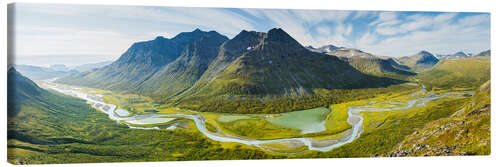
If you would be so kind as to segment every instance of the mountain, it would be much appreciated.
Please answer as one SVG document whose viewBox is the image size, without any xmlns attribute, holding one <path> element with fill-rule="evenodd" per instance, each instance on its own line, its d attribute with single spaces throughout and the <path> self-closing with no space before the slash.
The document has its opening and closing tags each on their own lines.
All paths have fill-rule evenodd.
<svg viewBox="0 0 500 167">
<path fill-rule="evenodd" d="M 473 56 L 471 55 L 473 54 L 468 54 L 462 51 L 452 54 L 447 54 L 449 55 L 443 54 L 445 55 L 439 54 L 435 56 L 440 59 L 455 58 L 465 58 Z"/>
<path fill-rule="evenodd" d="M 169 65 L 183 55 L 200 52 L 192 49 L 198 49 L 205 46 L 198 44 L 194 48 L 193 45 L 196 41 L 202 40 L 206 40 L 208 36 L 223 36 L 214 31 L 207 32 L 197 29 L 191 32 L 184 32 L 177 35 L 171 39 L 160 37 L 155 38 L 154 40 L 134 43 L 120 58 L 111 64 L 102 68 L 77 74 L 62 78 L 55 82 L 70 84 L 122 91 L 136 92 L 140 90 L 147 91 L 143 93 L 150 93 L 151 89 L 141 88 L 141 85 L 151 81 L 170 69 Z M 226 37 L 220 37 L 226 39 Z"/>
<path fill-rule="evenodd" d="M 438 64 L 439 59 L 438 59 L 432 54 L 426 51 L 420 51 L 420 52 L 414 55 L 402 57 L 398 59 L 401 62 L 405 65 L 411 68 L 412 70 L 419 71 L 433 67 L 437 62 Z"/>
<path fill-rule="evenodd" d="M 486 50 L 488 51 L 484 51 L 476 55 L 473 56 L 491 56 L 491 50 Z"/>
<path fill-rule="evenodd" d="M 178 94 L 191 87 L 198 80 L 208 67 L 209 65 L 215 58 L 219 52 L 219 46 L 228 39 L 224 36 L 217 33 L 211 33 L 202 37 L 198 40 L 187 45 L 182 53 L 176 60 L 160 69 L 154 75 L 143 82 L 140 86 L 139 91 L 143 93 L 154 95 L 160 95 L 164 97 L 170 97 Z"/>
<path fill-rule="evenodd" d="M 102 61 L 104 62 L 91 63 L 79 65 L 71 68 L 72 69 L 76 70 L 80 72 L 83 72 L 99 68 L 101 68 L 112 63 L 112 61 Z"/>
<path fill-rule="evenodd" d="M 312 51 L 321 53 L 325 53 L 333 51 L 338 49 L 342 49 L 344 47 L 339 47 L 332 45 L 324 45 L 326 46 L 322 46 L 318 48 L 314 48 L 313 46 L 307 46 L 306 48 Z"/>
<path fill-rule="evenodd" d="M 60 71 L 68 71 L 70 70 L 66 65 L 62 64 L 53 64 L 52 66 L 51 64 L 49 68 L 53 69 L 51 70 Z"/>
<path fill-rule="evenodd" d="M 177 101 L 190 102 L 192 98 L 209 98 L 214 96 L 231 98 L 236 97 L 240 98 L 265 97 L 294 98 L 298 98 L 314 94 L 317 89 L 331 89 L 377 87 L 396 83 L 399 81 L 391 79 L 371 76 L 364 74 L 336 56 L 329 55 L 308 50 L 300 44 L 292 37 L 280 28 L 274 28 L 267 32 L 243 31 L 232 39 L 222 44 L 219 54 L 200 79 L 195 85 L 178 96 L 173 99 Z"/>
<path fill-rule="evenodd" d="M 389 77 L 404 78 L 408 76 L 412 76 L 416 74 L 415 73 L 408 71 L 409 67 L 402 65 L 392 58 L 388 57 L 381 57 L 368 53 L 362 51 L 357 49 L 347 48 L 341 48 L 343 49 L 338 49 L 327 53 L 327 54 L 336 56 L 347 62 L 352 66 L 358 70 L 364 73 L 377 76 L 384 76 Z"/>
<path fill-rule="evenodd" d="M 152 97 L 157 102 L 170 104 L 193 109 L 193 103 L 202 103 L 203 106 L 216 104 L 213 100 L 219 101 L 225 99 L 225 103 L 232 105 L 238 103 L 243 98 L 247 107 L 258 99 L 285 99 L 289 100 L 313 98 L 317 98 L 319 91 L 323 97 L 328 90 L 339 89 L 376 88 L 404 82 L 398 79 L 369 75 L 362 72 L 353 67 L 347 62 L 335 56 L 311 51 L 304 47 L 282 29 L 274 28 L 267 32 L 243 31 L 230 40 L 214 31 L 206 32 L 198 29 L 192 32 L 182 33 L 171 39 L 159 37 L 151 41 L 135 43 L 116 61 L 105 67 L 65 77 L 55 81 L 60 83 L 86 86 L 125 92 L 130 92 Z M 212 106 L 211 110 L 196 109 L 202 111 L 214 111 L 218 108 Z M 305 106 L 301 103 L 292 109 L 298 109 Z M 228 108 L 222 112 L 230 112 Z"/>
<path fill-rule="evenodd" d="M 25 76 L 33 80 L 41 80 L 64 76 L 77 73 L 79 72 L 74 70 L 62 71 L 58 71 L 51 68 L 43 67 L 28 65 L 13 65 L 17 70 L 18 71 Z"/>
</svg>

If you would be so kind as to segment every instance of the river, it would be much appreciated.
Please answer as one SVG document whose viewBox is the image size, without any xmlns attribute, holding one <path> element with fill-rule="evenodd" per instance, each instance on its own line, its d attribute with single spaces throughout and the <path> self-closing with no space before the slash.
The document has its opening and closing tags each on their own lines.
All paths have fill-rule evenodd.
<svg viewBox="0 0 500 167">
<path fill-rule="evenodd" d="M 81 88 L 67 85 L 55 84 L 50 80 L 47 81 L 41 82 L 42 86 L 49 88 L 64 94 L 74 96 L 85 100 L 97 109 L 101 110 L 108 115 L 110 119 L 115 120 L 119 122 L 123 121 L 132 124 L 138 124 L 143 125 L 152 124 L 156 124 L 172 120 L 172 118 L 162 118 L 165 117 L 184 118 L 193 120 L 198 130 L 207 137 L 213 140 L 221 142 L 235 142 L 258 147 L 265 150 L 271 150 L 267 147 L 263 147 L 262 144 L 290 142 L 300 142 L 310 150 L 324 151 L 328 151 L 353 141 L 358 138 L 363 131 L 363 118 L 360 113 L 365 111 L 378 112 L 397 110 L 406 110 L 419 105 L 425 105 L 427 102 L 449 96 L 457 96 L 465 93 L 472 94 L 472 92 L 463 91 L 461 92 L 451 92 L 442 94 L 426 93 L 424 86 L 421 91 L 416 92 L 411 96 L 415 96 L 420 93 L 422 97 L 410 100 L 406 103 L 386 101 L 364 105 L 348 107 L 348 115 L 347 122 L 353 127 L 346 131 L 343 136 L 337 139 L 321 140 L 317 140 L 310 138 L 289 138 L 262 140 L 252 139 L 229 135 L 219 132 L 209 132 L 205 126 L 205 117 L 195 114 L 158 114 L 154 113 L 148 114 L 127 116 L 129 112 L 125 110 L 117 108 L 115 104 L 108 104 L 98 97 L 103 95 L 92 95 L 84 93 Z M 130 128 L 150 130 L 153 129 L 161 129 L 158 127 L 135 127 L 127 124 Z M 382 105 L 386 107 L 376 108 L 372 107 L 381 104 L 393 104 L 391 105 Z M 171 129 L 176 127 L 168 127 Z"/>
</svg>

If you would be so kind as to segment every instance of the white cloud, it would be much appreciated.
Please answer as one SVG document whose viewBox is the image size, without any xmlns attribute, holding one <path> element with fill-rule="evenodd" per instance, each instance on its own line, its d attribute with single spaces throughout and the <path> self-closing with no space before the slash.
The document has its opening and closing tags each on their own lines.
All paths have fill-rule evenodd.
<svg viewBox="0 0 500 167">
<path fill-rule="evenodd" d="M 377 12 L 373 11 L 356 11 L 355 15 L 353 15 L 352 19 L 356 20 L 355 19 L 365 18 L 369 18 L 374 17 Z"/>
<path fill-rule="evenodd" d="M 78 29 L 55 27 L 27 26 L 21 25 L 15 28 L 16 38 L 14 46 L 16 55 L 21 56 L 32 56 L 63 55 L 80 55 L 84 54 L 99 55 L 112 55 L 117 57 L 122 53 L 134 42 L 138 40 L 148 40 L 146 36 L 141 37 L 124 35 L 113 31 L 101 30 Z"/>
<path fill-rule="evenodd" d="M 123 31 L 119 28 L 96 24 L 98 28 L 90 26 L 77 26 L 71 27 L 47 24 L 35 26 L 27 24 L 17 24 L 16 49 L 18 54 L 34 55 L 39 54 L 111 54 L 119 56 L 134 42 L 152 39 L 156 36 L 172 37 L 181 32 L 193 30 L 191 28 L 198 27 L 204 30 L 215 30 L 231 38 L 243 29 L 261 31 L 265 28 L 281 27 L 303 45 L 320 46 L 330 44 L 348 47 L 354 47 L 380 55 L 393 56 L 403 56 L 422 50 L 447 53 L 470 48 L 474 52 L 478 52 L 482 49 L 488 49 L 490 40 L 489 28 L 490 16 L 486 14 L 473 15 L 458 19 L 458 13 L 445 13 L 436 15 L 416 14 L 408 16 L 404 13 L 394 12 L 356 11 L 304 10 L 245 9 L 241 10 L 255 17 L 248 17 L 232 10 L 211 8 L 178 8 L 156 7 L 112 6 L 82 5 L 43 5 L 38 4 L 20 6 L 19 11 L 26 11 L 48 15 L 66 16 L 72 18 L 83 16 L 90 18 L 105 18 L 130 21 L 132 33 Z M 160 29 L 148 27 L 153 25 L 167 25 Z M 356 23 L 362 20 L 374 20 L 369 23 Z M 151 25 L 141 25 L 147 22 Z"/>
<path fill-rule="evenodd" d="M 456 16 L 453 14 L 447 14 L 445 15 L 441 15 L 431 18 L 432 22 L 430 24 L 428 18 L 424 19 L 413 19 L 415 20 L 420 20 L 410 26 L 410 24 L 403 30 L 399 29 L 394 31 L 408 31 L 408 33 L 409 34 L 386 38 L 381 41 L 375 42 L 371 34 L 368 33 L 361 37 L 356 44 L 358 48 L 380 55 L 399 57 L 408 55 L 423 50 L 427 50 L 432 52 L 441 54 L 448 53 L 452 53 L 466 49 L 471 52 L 476 53 L 484 50 L 489 49 L 490 39 L 490 26 L 480 26 L 488 20 L 488 17 L 476 15 L 466 17 L 453 24 L 449 24 L 451 19 Z M 414 31 L 409 31 L 420 27 L 429 27 L 427 26 L 419 26 L 425 23 L 435 26 L 431 29 L 422 29 Z M 438 20 L 442 22 L 437 22 Z"/>
<path fill-rule="evenodd" d="M 449 24 L 449 21 L 455 17 L 457 13 L 447 13 L 434 16 L 416 14 L 408 16 L 403 19 L 393 20 L 397 17 L 389 16 L 381 16 L 382 19 L 377 23 L 375 28 L 376 32 L 382 35 L 392 35 L 411 32 L 425 28 L 433 27 L 437 27 Z"/>
<path fill-rule="evenodd" d="M 303 45 L 307 45 L 320 46 L 329 44 L 344 45 L 350 45 L 350 42 L 345 37 L 346 35 L 350 35 L 352 31 L 352 25 L 346 25 L 343 23 L 348 17 L 352 15 L 352 11 L 338 11 L 316 10 L 283 10 L 261 9 L 242 9 L 246 12 L 256 17 L 269 20 L 272 25 L 282 28 Z M 335 24 L 325 24 L 333 22 Z"/>
<path fill-rule="evenodd" d="M 475 25 L 479 24 L 488 23 L 490 22 L 490 15 L 488 14 L 482 14 L 478 15 L 475 15 L 463 18 L 458 21 L 459 23 L 465 26 Z"/>
<path fill-rule="evenodd" d="M 368 24 L 372 26 L 383 23 L 381 24 L 395 23 L 395 20 L 396 22 L 398 16 L 396 12 L 380 12 L 378 16 L 378 19 Z"/>
</svg>

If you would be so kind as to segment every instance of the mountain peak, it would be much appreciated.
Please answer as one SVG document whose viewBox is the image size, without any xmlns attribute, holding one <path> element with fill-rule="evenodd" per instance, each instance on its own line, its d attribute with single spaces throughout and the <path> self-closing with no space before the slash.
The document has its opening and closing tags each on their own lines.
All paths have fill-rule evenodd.
<svg viewBox="0 0 500 167">
<path fill-rule="evenodd" d="M 269 30 L 264 37 L 264 41 L 263 45 L 275 45 L 271 43 L 273 43 L 281 45 L 283 44 L 290 49 L 294 49 L 292 48 L 299 49 L 305 49 L 302 45 L 286 32 L 283 29 L 279 28 L 274 28 L 270 30 Z"/>
<path fill-rule="evenodd" d="M 158 36 L 153 40 L 161 40 L 166 39 L 166 38 L 162 36 Z"/>
<path fill-rule="evenodd" d="M 197 28 L 193 31 L 191 32 L 204 32 L 198 28 Z"/>
<path fill-rule="evenodd" d="M 271 40 L 283 41 L 294 40 L 291 36 L 280 28 L 273 28 L 267 32 L 268 39 Z"/>
<path fill-rule="evenodd" d="M 421 50 L 418 54 L 428 56 L 429 55 L 433 55 L 431 53 L 425 50 Z"/>
</svg>

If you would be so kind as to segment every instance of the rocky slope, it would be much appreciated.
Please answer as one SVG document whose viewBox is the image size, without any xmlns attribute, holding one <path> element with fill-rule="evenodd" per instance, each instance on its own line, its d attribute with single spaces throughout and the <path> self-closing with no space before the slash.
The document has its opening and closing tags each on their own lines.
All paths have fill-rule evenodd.
<svg viewBox="0 0 500 167">
<path fill-rule="evenodd" d="M 408 137 L 391 152 L 388 153 L 384 156 L 426 156 L 449 155 L 489 155 L 491 150 L 490 127 L 491 112 L 490 95 L 490 81 L 488 81 L 478 89 L 476 91 L 470 102 L 464 105 L 462 109 L 455 112 L 452 116 L 435 121 L 428 124 L 423 128 L 418 130 Z"/>
</svg>

